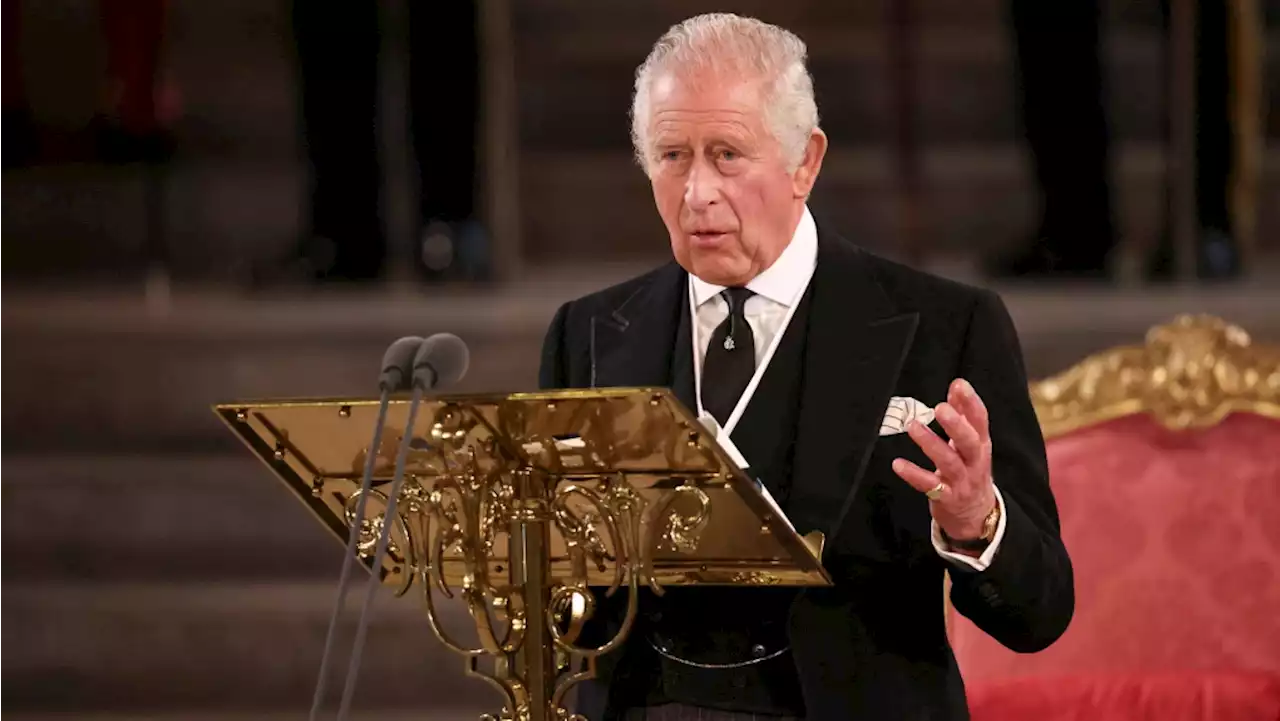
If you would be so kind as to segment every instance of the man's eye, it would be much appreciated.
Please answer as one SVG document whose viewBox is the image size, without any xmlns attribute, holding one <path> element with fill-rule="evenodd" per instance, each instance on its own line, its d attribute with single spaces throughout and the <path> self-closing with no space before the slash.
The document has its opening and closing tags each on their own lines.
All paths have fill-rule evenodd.
<svg viewBox="0 0 1280 721">
<path fill-rule="evenodd" d="M 660 158 L 665 161 L 674 161 L 679 160 L 681 155 L 680 151 L 676 150 L 669 150 L 661 153 Z"/>
<path fill-rule="evenodd" d="M 741 156 L 735 151 L 725 149 L 727 150 L 721 150 L 719 154 L 720 159 L 726 161 L 732 161 L 737 159 Z"/>
</svg>

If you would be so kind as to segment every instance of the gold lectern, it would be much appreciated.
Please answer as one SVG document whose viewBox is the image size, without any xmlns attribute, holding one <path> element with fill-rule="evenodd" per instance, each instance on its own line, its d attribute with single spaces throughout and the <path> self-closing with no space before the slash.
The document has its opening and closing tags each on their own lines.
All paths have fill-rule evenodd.
<svg viewBox="0 0 1280 721">
<path fill-rule="evenodd" d="M 377 400 L 288 400 L 218 405 L 214 410 L 339 538 L 346 540 L 352 524 L 359 524 L 358 554 L 369 567 L 384 523 L 394 523 L 380 577 L 401 596 L 417 581 L 433 631 L 447 647 L 465 657 L 467 674 L 487 680 L 506 696 L 502 713 L 481 718 L 538 721 L 580 719 L 563 708 L 566 692 L 576 683 L 594 676 L 596 658 L 620 646 L 638 613 L 639 589 L 691 584 L 816 586 L 832 582 L 820 562 L 824 539 L 818 531 L 802 538 L 755 482 L 746 476 L 682 404 L 667 389 L 613 388 L 474 396 L 435 396 L 422 401 L 410 443 L 404 481 L 393 520 L 383 517 L 410 401 L 393 399 L 380 449 L 367 447 L 380 406 Z M 581 628 L 596 609 L 592 586 L 598 594 L 628 593 L 627 617 L 616 637 L 598 648 L 576 646 Z M 437 613 L 437 595 L 465 603 L 479 638 L 475 644 L 461 644 L 443 629 Z M 354 517 L 369 452 L 376 453 L 373 482 L 363 519 Z"/>
</svg>

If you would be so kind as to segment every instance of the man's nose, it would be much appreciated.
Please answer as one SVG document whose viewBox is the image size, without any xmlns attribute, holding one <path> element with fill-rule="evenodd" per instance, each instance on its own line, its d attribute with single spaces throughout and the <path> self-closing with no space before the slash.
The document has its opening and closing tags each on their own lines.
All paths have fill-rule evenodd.
<svg viewBox="0 0 1280 721">
<path fill-rule="evenodd" d="M 698 162 L 693 164 L 686 181 L 685 203 L 691 210 L 701 210 L 715 203 L 719 198 L 719 177 L 713 168 L 709 168 L 706 164 Z"/>
</svg>

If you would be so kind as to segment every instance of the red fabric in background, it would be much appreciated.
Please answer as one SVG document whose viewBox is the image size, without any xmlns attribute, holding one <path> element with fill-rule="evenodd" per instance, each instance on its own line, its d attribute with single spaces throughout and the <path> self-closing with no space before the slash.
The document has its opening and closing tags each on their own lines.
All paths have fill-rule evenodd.
<svg viewBox="0 0 1280 721">
<path fill-rule="evenodd" d="M 107 76 L 111 95 L 109 101 L 114 119 L 130 132 L 145 133 L 158 129 L 164 122 L 159 104 L 158 83 L 168 0 L 100 0 L 99 8 L 106 45 Z"/>
<path fill-rule="evenodd" d="M 0 110 L 23 110 L 27 108 L 27 94 L 22 82 L 22 0 L 0 0 Z"/>
<path fill-rule="evenodd" d="M 1236 673 L 1261 672 L 1280 675 L 1280 422 L 1249 414 L 1235 414 L 1208 430 L 1169 432 L 1146 416 L 1131 416 L 1054 439 L 1048 445 L 1052 486 L 1060 509 L 1063 537 L 1075 568 L 1077 600 L 1074 621 L 1059 642 L 1039 654 L 1019 655 L 1004 648 L 961 617 L 953 618 L 953 646 L 975 706 L 975 719 L 1042 718 L 1039 714 L 1010 716 L 994 713 L 996 697 L 1011 703 L 1062 694 L 1050 707 L 1090 698 L 1087 689 L 1110 689 L 1111 698 L 1142 699 L 1145 704 L 1192 703 L 1186 693 L 1214 693 L 1196 679 L 1237 679 Z M 1279 720 L 1280 708 L 1273 687 L 1268 697 Z M 1105 716 L 1050 716 L 1054 718 L 1109 718 Z M 1177 718 L 1230 718 L 1192 715 Z M 1150 718 L 1124 715 L 1113 718 Z"/>
<path fill-rule="evenodd" d="M 1186 673 L 1118 674 L 1082 675 L 988 683 L 972 691 L 969 700 L 973 721 L 1280 721 L 1280 675 L 1260 672 L 1190 672 Z"/>
</svg>

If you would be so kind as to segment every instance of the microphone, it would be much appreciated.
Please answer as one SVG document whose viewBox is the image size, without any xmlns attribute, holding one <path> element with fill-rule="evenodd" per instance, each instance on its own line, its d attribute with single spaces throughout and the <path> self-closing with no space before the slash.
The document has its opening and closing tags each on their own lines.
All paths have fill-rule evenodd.
<svg viewBox="0 0 1280 721">
<path fill-rule="evenodd" d="M 383 356 L 378 383 L 380 394 L 379 413 L 374 427 L 372 440 L 367 455 L 355 517 L 363 520 L 371 487 L 372 477 L 387 415 L 391 394 L 408 389 L 412 381 L 414 361 L 424 341 L 420 336 L 407 336 L 397 340 L 389 346 Z M 350 569 L 354 560 L 360 527 L 358 521 L 350 529 L 340 574 L 337 596 L 331 616 L 310 716 L 310 721 L 316 721 L 326 690 L 329 663 L 332 653 L 338 621 L 350 581 Z"/>
<path fill-rule="evenodd" d="M 380 581 L 380 572 L 387 550 L 398 498 L 404 478 L 408 452 L 411 444 L 418 409 L 425 392 L 457 383 L 464 376 L 469 364 L 469 351 L 465 343 L 457 336 L 449 333 L 439 333 L 429 337 L 420 344 L 412 360 L 411 384 L 413 392 L 405 428 L 398 452 L 392 485 L 388 493 L 384 518 L 372 565 L 372 573 L 366 583 L 366 590 L 357 627 L 353 653 L 350 658 L 337 720 L 343 721 L 347 718 L 352 700 L 366 638 L 369 612 Z"/>
<path fill-rule="evenodd" d="M 428 338 L 420 344 L 412 361 L 412 381 L 414 385 L 421 383 L 425 390 L 431 390 L 438 386 L 450 386 L 461 380 L 469 367 L 469 351 L 464 341 L 456 335 L 449 333 L 438 333 Z"/>
<path fill-rule="evenodd" d="M 382 368 L 379 378 L 379 389 L 383 391 L 396 392 L 408 389 L 410 385 L 415 357 L 419 349 L 425 341 L 421 337 L 413 336 L 408 336 L 399 339 L 390 345 L 382 358 Z"/>
</svg>

